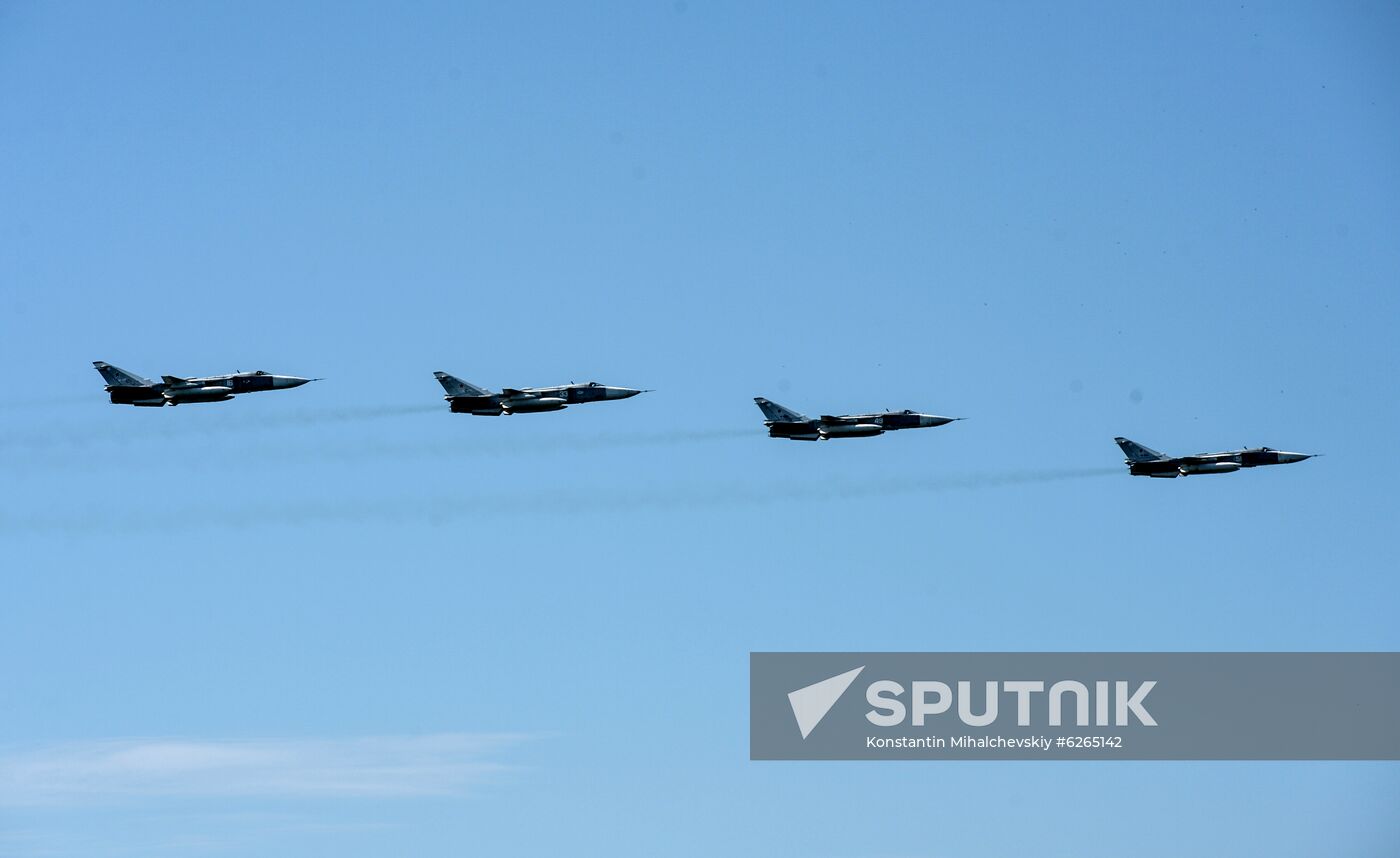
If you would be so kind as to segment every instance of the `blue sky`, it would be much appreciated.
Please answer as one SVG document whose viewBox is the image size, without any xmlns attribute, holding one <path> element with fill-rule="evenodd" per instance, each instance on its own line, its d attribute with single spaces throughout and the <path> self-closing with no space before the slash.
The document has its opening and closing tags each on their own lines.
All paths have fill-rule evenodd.
<svg viewBox="0 0 1400 858">
<path fill-rule="evenodd" d="M 0 342 L 9 380 L 1 409 L 4 565 L 0 625 L 0 855 L 781 854 L 939 858 L 982 855 L 1395 854 L 1394 764 L 1194 763 L 778 764 L 747 761 L 747 653 L 757 650 L 1392 650 L 1400 645 L 1393 459 L 1400 212 L 1399 12 L 1388 4 L 1192 4 L 1168 10 L 1121 4 L 675 4 L 4 4 L 0 16 Z M 261 368 L 325 381 L 218 405 L 136 410 L 105 403 L 95 358 L 153 377 Z M 590 380 L 657 390 L 628 401 L 498 420 L 447 414 L 431 371 L 498 388 Z M 754 394 L 815 414 L 905 407 L 970 418 L 940 429 L 845 443 L 794 444 L 764 438 Z M 1140 481 L 1121 475 L 1115 434 L 1178 454 L 1261 443 L 1327 457 L 1215 479 Z"/>
</svg>

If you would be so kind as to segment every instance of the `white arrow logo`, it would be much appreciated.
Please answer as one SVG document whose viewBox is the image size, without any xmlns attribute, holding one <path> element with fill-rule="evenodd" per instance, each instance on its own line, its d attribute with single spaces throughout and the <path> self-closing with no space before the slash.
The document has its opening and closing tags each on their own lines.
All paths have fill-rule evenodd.
<svg viewBox="0 0 1400 858">
<path fill-rule="evenodd" d="M 788 698 L 804 741 L 808 736 L 845 692 L 859 674 L 864 670 L 864 665 L 852 670 L 805 687 L 789 693 Z"/>
</svg>

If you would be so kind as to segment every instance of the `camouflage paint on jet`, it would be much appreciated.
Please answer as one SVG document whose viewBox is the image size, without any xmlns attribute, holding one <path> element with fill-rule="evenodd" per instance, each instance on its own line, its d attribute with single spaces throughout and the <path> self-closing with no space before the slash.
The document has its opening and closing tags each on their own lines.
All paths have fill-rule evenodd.
<svg viewBox="0 0 1400 858">
<path fill-rule="evenodd" d="M 481 416 L 490 416 L 557 411 L 572 405 L 629 398 L 648 391 L 644 390 L 602 385 L 597 382 L 525 389 L 504 388 L 498 394 L 439 371 L 433 374 L 445 390 L 445 397 L 453 413 L 466 413 Z"/>
<path fill-rule="evenodd" d="M 962 419 L 915 412 L 911 410 L 891 411 L 860 415 L 824 415 L 814 420 L 762 397 L 755 397 L 755 401 L 764 414 L 770 437 L 792 440 L 812 441 L 854 437 L 869 437 L 895 430 L 938 427 Z"/>
<path fill-rule="evenodd" d="M 274 375 L 264 371 L 242 372 L 232 374 L 197 378 L 187 378 L 165 375 L 160 382 L 155 382 L 101 361 L 94 361 L 94 366 L 103 377 L 112 403 L 151 407 L 173 406 L 183 403 L 223 401 L 245 393 L 292 388 L 317 380 L 292 376 Z"/>
<path fill-rule="evenodd" d="M 1131 475 L 1165 478 L 1203 474 L 1229 473 L 1244 468 L 1301 462 L 1316 455 L 1281 451 L 1266 447 L 1200 454 L 1181 457 L 1170 457 L 1121 436 L 1114 439 L 1126 456 L 1125 462 Z"/>
</svg>

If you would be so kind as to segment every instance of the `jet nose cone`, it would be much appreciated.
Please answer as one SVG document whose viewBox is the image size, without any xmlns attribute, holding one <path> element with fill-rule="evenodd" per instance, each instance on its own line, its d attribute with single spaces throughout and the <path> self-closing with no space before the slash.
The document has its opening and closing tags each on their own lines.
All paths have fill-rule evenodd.
<svg viewBox="0 0 1400 858">
<path fill-rule="evenodd" d="M 625 399 L 650 391 L 641 389 L 634 389 L 619 387 L 609 387 L 607 395 L 609 399 Z"/>
<path fill-rule="evenodd" d="M 289 376 L 274 376 L 273 383 L 274 388 L 279 389 L 295 388 L 310 382 L 321 380 Z"/>
<path fill-rule="evenodd" d="M 920 425 L 924 427 L 939 427 L 961 419 L 963 418 L 952 418 L 935 415 L 920 415 Z"/>
<path fill-rule="evenodd" d="M 1293 463 L 1300 462 L 1313 457 L 1314 454 L 1307 454 L 1287 452 L 1281 452 L 1278 454 L 1280 463 Z"/>
</svg>

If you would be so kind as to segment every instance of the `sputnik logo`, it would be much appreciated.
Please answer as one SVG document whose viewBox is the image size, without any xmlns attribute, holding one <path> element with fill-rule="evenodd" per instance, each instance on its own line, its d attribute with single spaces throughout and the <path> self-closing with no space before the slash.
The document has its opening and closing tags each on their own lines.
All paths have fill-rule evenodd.
<svg viewBox="0 0 1400 858">
<path fill-rule="evenodd" d="M 805 740 L 865 668 L 862 666 L 791 692 L 787 695 L 802 737 Z"/>
</svg>

